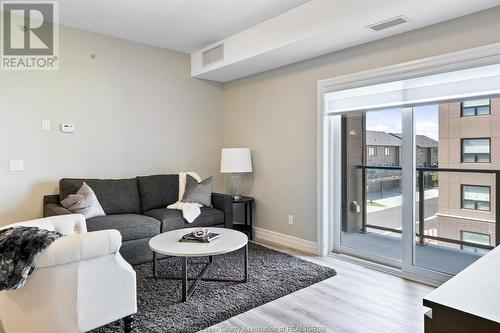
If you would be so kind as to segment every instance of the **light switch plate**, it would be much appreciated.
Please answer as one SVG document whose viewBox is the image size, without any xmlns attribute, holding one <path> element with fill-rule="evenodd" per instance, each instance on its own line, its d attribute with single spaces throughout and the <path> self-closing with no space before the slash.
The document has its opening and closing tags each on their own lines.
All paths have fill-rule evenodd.
<svg viewBox="0 0 500 333">
<path fill-rule="evenodd" d="M 75 125 L 72 123 L 65 123 L 61 124 L 61 131 L 64 133 L 74 133 L 75 131 Z"/>
<path fill-rule="evenodd" d="M 23 171 L 24 169 L 24 161 L 22 160 L 10 160 L 10 171 Z"/>
<path fill-rule="evenodd" d="M 51 120 L 42 120 L 41 127 L 43 131 L 50 131 L 51 126 L 50 121 Z"/>
</svg>

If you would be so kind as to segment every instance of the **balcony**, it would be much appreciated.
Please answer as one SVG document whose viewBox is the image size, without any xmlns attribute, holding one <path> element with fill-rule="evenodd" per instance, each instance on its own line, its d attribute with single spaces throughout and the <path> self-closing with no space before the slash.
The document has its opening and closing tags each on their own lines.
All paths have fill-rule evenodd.
<svg viewBox="0 0 500 333">
<path fill-rule="evenodd" d="M 443 272 L 453 275 L 456 274 L 480 258 L 482 254 L 468 252 L 458 249 L 450 248 L 437 245 L 429 244 L 422 246 L 417 243 L 415 249 L 415 265 L 420 267 Z M 342 244 L 347 247 L 363 249 L 365 251 L 386 257 L 401 260 L 401 238 L 370 232 L 365 233 L 347 233 L 343 238 Z"/>
<path fill-rule="evenodd" d="M 491 199 L 497 202 L 500 198 L 498 185 L 500 170 L 435 168 L 418 167 L 417 172 L 417 198 L 415 206 L 415 265 L 421 267 L 454 275 L 461 271 L 497 245 L 499 241 L 497 224 L 499 211 L 494 208 L 498 206 L 492 202 L 490 215 L 494 215 L 494 221 L 482 220 L 465 216 L 451 216 L 439 213 L 439 178 L 444 178 L 446 174 L 494 174 L 494 195 Z M 362 193 L 361 204 L 361 224 L 358 231 L 351 226 L 344 228 L 342 235 L 342 245 L 380 256 L 400 260 L 402 256 L 401 220 L 402 206 L 402 198 L 397 185 L 385 189 L 382 185 L 378 186 L 376 191 L 370 190 L 376 182 L 398 182 L 400 178 L 401 167 L 395 166 L 357 166 L 360 172 Z M 473 234 L 477 233 L 488 237 L 489 244 L 464 239 L 460 236 L 464 230 Z"/>
</svg>

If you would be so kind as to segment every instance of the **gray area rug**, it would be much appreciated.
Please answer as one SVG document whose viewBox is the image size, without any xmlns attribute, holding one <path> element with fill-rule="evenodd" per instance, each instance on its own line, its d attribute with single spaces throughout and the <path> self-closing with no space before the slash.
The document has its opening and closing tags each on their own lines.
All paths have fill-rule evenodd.
<svg viewBox="0 0 500 333">
<path fill-rule="evenodd" d="M 335 270 L 286 254 L 258 245 L 249 243 L 249 278 L 247 283 L 208 282 L 202 281 L 187 302 L 181 303 L 181 281 L 162 279 L 161 276 L 181 276 L 181 259 L 172 257 L 159 260 L 157 268 L 158 278 L 152 278 L 152 263 L 138 265 L 134 267 L 137 273 L 137 292 L 138 312 L 135 316 L 136 333 L 155 332 L 181 333 L 196 332 L 256 307 L 336 275 Z M 214 263 L 206 277 L 226 277 L 238 279 L 243 276 L 243 249 L 231 253 L 214 257 Z M 202 270 L 209 258 L 191 258 L 189 262 L 189 276 L 195 276 Z M 118 322 L 93 331 L 97 333 L 123 332 Z"/>
</svg>

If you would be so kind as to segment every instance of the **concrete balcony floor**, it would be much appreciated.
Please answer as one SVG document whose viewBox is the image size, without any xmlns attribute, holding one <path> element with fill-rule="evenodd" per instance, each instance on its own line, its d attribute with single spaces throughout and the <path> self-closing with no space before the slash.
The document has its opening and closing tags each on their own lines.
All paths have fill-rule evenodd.
<svg viewBox="0 0 500 333">
<path fill-rule="evenodd" d="M 416 266 L 455 275 L 481 257 L 483 254 L 463 250 L 436 245 L 430 244 L 424 246 L 420 245 L 416 245 L 415 250 Z M 341 238 L 341 242 L 343 246 L 360 250 L 375 255 L 402 260 L 402 241 L 400 237 L 391 236 L 374 232 L 362 233 L 356 232 L 348 233 L 342 232 Z"/>
</svg>

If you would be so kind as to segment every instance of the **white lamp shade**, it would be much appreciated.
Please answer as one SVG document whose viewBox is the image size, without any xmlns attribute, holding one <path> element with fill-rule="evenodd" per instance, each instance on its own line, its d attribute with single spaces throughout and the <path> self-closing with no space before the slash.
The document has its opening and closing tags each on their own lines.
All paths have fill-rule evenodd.
<svg viewBox="0 0 500 333">
<path fill-rule="evenodd" d="M 251 155 L 250 149 L 246 148 L 223 148 L 221 156 L 221 166 L 220 173 L 244 173 L 253 172 L 252 164 Z"/>
</svg>

